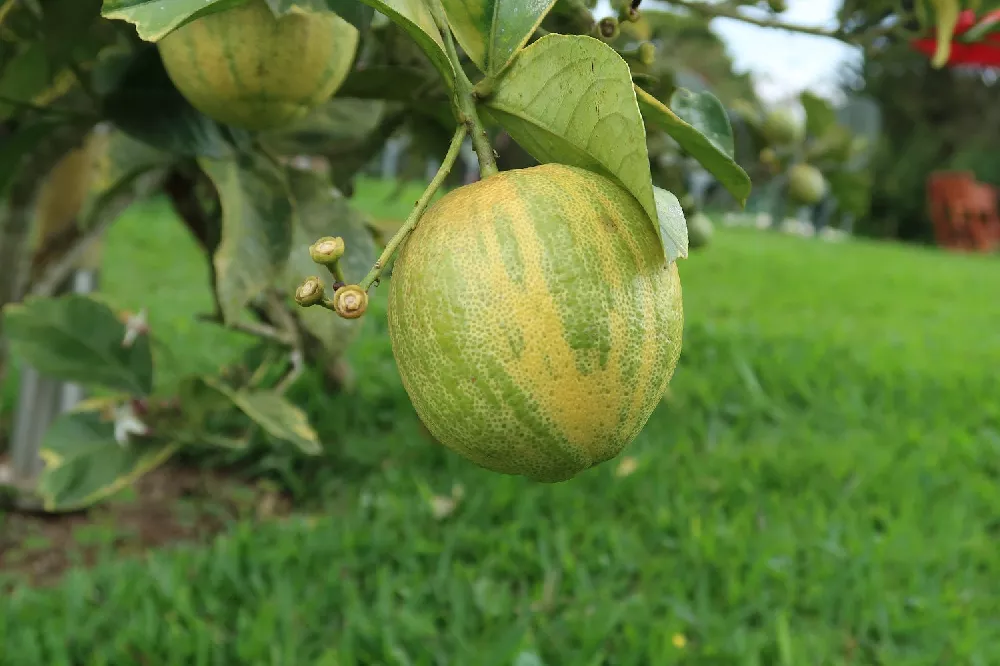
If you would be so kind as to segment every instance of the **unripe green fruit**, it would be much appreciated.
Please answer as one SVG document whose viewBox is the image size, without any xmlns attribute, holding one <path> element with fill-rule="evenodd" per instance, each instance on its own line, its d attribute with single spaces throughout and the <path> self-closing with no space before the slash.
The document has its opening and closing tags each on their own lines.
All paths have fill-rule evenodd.
<svg viewBox="0 0 1000 666">
<path fill-rule="evenodd" d="M 620 34 L 619 22 L 616 18 L 608 17 L 600 20 L 597 26 L 598 33 L 603 40 L 610 41 L 616 39 Z"/>
<path fill-rule="evenodd" d="M 793 165 L 789 171 L 789 182 L 788 191 L 789 197 L 793 202 L 805 205 L 813 205 L 817 203 L 825 196 L 827 189 L 827 183 L 822 173 L 814 166 L 803 163 Z"/>
<path fill-rule="evenodd" d="M 714 232 L 714 226 L 711 220 L 705 213 L 698 211 L 691 215 L 687 220 L 689 247 L 695 249 L 702 247 L 708 244 Z"/>
<path fill-rule="evenodd" d="M 650 66 L 654 64 L 656 57 L 656 46 L 650 42 L 643 42 L 638 48 L 638 59 L 643 65 Z"/>
<path fill-rule="evenodd" d="M 331 12 L 311 12 L 287 14 L 279 18 L 274 15 L 264 0 L 250 0 L 231 9 L 205 15 L 171 32 L 157 43 L 166 71 L 176 87 L 195 108 L 219 122 L 250 130 L 272 129 L 302 118 L 312 109 L 330 98 L 344 81 L 353 62 L 359 39 L 358 29 Z"/>
<path fill-rule="evenodd" d="M 781 146 L 800 142 L 804 136 L 804 127 L 789 109 L 778 109 L 769 113 L 765 118 L 762 130 L 766 138 L 771 144 Z"/>
</svg>

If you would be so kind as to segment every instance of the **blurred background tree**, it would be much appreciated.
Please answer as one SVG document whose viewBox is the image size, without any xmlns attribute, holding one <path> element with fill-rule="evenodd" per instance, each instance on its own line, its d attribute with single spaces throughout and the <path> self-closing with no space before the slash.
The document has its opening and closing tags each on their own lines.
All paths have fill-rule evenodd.
<svg viewBox="0 0 1000 666">
<path fill-rule="evenodd" d="M 933 242 L 933 228 L 926 211 L 925 186 L 928 174 L 935 170 L 970 170 L 982 181 L 1000 185 L 1000 78 L 995 70 L 967 67 L 934 69 L 925 54 L 917 53 L 903 37 L 881 37 L 866 50 L 860 67 L 848 68 L 843 74 L 844 90 L 848 95 L 863 94 L 877 101 L 882 113 L 882 134 L 874 156 L 872 201 L 869 213 L 858 221 L 855 230 L 864 235 L 922 242 Z M 852 15 L 863 15 L 863 3 L 845 2 L 845 6 L 859 5 Z"/>
</svg>

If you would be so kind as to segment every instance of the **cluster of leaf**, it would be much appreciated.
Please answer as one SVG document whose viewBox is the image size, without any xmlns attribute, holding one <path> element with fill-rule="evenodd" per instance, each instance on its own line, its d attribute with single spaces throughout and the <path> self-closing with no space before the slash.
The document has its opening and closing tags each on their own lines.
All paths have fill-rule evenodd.
<svg viewBox="0 0 1000 666">
<path fill-rule="evenodd" d="M 791 167 L 796 164 L 810 164 L 821 172 L 828 185 L 827 196 L 832 197 L 841 212 L 856 217 L 866 215 L 870 204 L 873 176 L 870 159 L 875 146 L 869 137 L 860 134 L 838 117 L 838 111 L 826 100 L 807 90 L 798 97 L 805 114 L 805 121 L 788 140 L 781 140 L 767 132 L 768 115 L 775 113 L 752 103 L 737 104 L 734 108 L 741 119 L 757 155 L 755 177 L 774 180 L 786 198 L 785 182 Z"/>
<path fill-rule="evenodd" d="M 154 337 L 138 329 L 99 298 L 75 295 L 57 297 L 33 299 L 5 309 L 6 333 L 13 352 L 47 377 L 88 385 L 94 396 L 57 418 L 45 433 L 41 453 L 47 465 L 35 489 L 47 511 L 67 511 L 84 507 L 113 494 L 170 457 L 183 446 L 219 446 L 231 449 L 246 447 L 254 429 L 260 428 L 275 440 L 291 443 L 305 454 L 317 454 L 320 450 L 318 439 L 302 411 L 286 400 L 266 379 L 267 373 L 258 371 L 250 382 L 230 374 L 189 376 L 169 397 L 154 392 Z"/>
<path fill-rule="evenodd" d="M 749 74 L 734 74 L 732 60 L 722 39 L 711 30 L 708 19 L 700 15 L 648 9 L 642 11 L 637 20 L 621 22 L 620 35 L 609 43 L 628 61 L 636 82 L 657 99 L 668 100 L 670 109 L 680 117 L 696 127 L 710 140 L 730 155 L 736 155 L 728 106 L 740 100 L 757 100 Z M 661 126 L 646 119 L 647 145 L 654 184 L 675 193 L 680 200 L 688 223 L 689 239 L 693 244 L 691 221 L 699 214 L 699 203 L 688 194 L 688 177 L 691 170 L 702 163 L 697 157 L 684 149 Z M 728 174 L 730 193 L 743 176 L 735 171 Z M 695 153 L 705 155 L 695 147 Z"/>
<path fill-rule="evenodd" d="M 195 109 L 172 84 L 154 44 L 173 30 L 210 12 L 224 11 L 245 0 L 180 3 L 159 0 L 17 0 L 0 2 L 0 187 L 9 219 L 27 217 L 43 180 L 68 153 L 101 135 L 94 184 L 63 240 L 45 235 L 26 285 L 17 279 L 0 305 L 34 294 L 24 305 L 6 308 L 2 332 L 14 353 L 47 376 L 84 383 L 113 414 L 87 408 L 62 417 L 46 436 L 48 466 L 38 489 L 51 509 L 80 506 L 126 483 L 179 448 L 199 442 L 232 447 L 242 441 L 249 421 L 307 451 L 316 448 L 315 434 L 276 389 L 287 377 L 265 389 L 211 372 L 173 390 L 181 397 L 165 406 L 151 396 L 151 357 L 146 342 L 123 348 L 124 327 L 99 299 L 81 296 L 49 298 L 79 244 L 100 234 L 135 200 L 162 192 L 202 247 L 210 269 L 218 323 L 256 333 L 310 363 L 338 356 L 356 333 L 358 323 L 290 305 L 294 285 L 314 270 L 307 248 L 316 237 L 332 235 L 343 237 L 349 249 L 341 265 L 348 277 L 359 277 L 374 261 L 378 245 L 371 225 L 349 202 L 350 181 L 399 131 L 438 156 L 463 112 L 456 105 L 476 78 L 475 103 L 492 137 L 503 131 L 537 162 L 558 162 L 590 169 L 617 180 L 637 198 L 658 230 L 671 260 L 687 251 L 674 197 L 653 187 L 646 128 L 655 127 L 711 172 L 742 203 L 749 194 L 750 180 L 734 160 L 732 133 L 723 107 L 713 95 L 672 86 L 669 95 L 646 89 L 590 12 L 594 4 L 568 0 L 532 2 L 417 0 L 266 0 L 274 13 L 334 11 L 360 29 L 361 42 L 352 71 L 334 98 L 299 121 L 270 132 L 252 133 L 222 124 Z M 139 404 L 152 434 L 122 442 L 114 433 L 135 416 L 124 407 Z M 0 256 L 22 255 L 10 223 L 0 233 Z M 219 425 L 215 416 L 228 410 L 244 414 L 235 424 Z M 295 168 L 301 157 L 318 158 L 323 168 Z M 111 381 L 93 370 L 103 364 L 117 369 Z M 22 259 L 11 260 L 8 274 L 21 274 Z M 448 51 L 453 35 L 462 53 L 458 59 Z"/>
<path fill-rule="evenodd" d="M 48 298 L 63 288 L 84 244 L 93 244 L 127 206 L 144 197 L 165 193 L 204 250 L 212 274 L 218 322 L 264 331 L 264 337 L 315 361 L 339 355 L 356 333 L 357 324 L 295 308 L 287 296 L 311 265 L 306 248 L 315 237 L 333 231 L 353 246 L 343 268 L 350 274 L 363 274 L 374 260 L 378 245 L 369 224 L 331 184 L 341 174 L 291 167 L 296 141 L 308 140 L 345 151 L 358 147 L 342 135 L 337 116 L 350 112 L 339 106 L 321 109 L 303 125 L 260 137 L 223 125 L 195 110 L 170 82 L 155 46 L 139 38 L 130 25 L 102 17 L 100 1 L 10 0 L 0 4 L 0 216 L 1 306 L 33 294 L 25 308 L 5 307 L 0 330 L 12 353 L 51 378 L 81 382 L 88 391 L 129 390 L 112 396 L 120 405 L 149 399 L 149 377 L 126 386 L 102 381 L 95 367 L 115 361 L 111 314 L 97 300 L 79 296 Z M 59 510 L 97 499 L 169 456 L 179 446 L 197 441 L 232 446 L 246 437 L 211 437 L 194 407 L 206 403 L 225 412 L 221 403 L 182 400 L 180 415 L 167 424 L 162 413 L 151 411 L 148 422 L 155 435 L 122 445 L 112 436 L 113 424 L 90 412 L 67 415 L 50 430 L 43 444 L 48 464 L 37 488 L 49 509 Z M 276 394 L 242 394 L 240 385 L 228 390 L 217 373 L 208 373 L 197 381 L 229 396 L 243 411 L 242 432 L 263 413 L 272 421 L 302 416 Z M 304 423 L 296 441 L 307 450 L 317 449 L 315 438 Z M 85 195 L 67 208 L 69 182 L 82 183 Z M 374 126 L 383 114 L 366 112 L 356 115 Z M 76 154 L 71 175 L 55 175 Z M 378 141 L 360 151 L 371 156 L 381 147 Z M 368 160 L 355 157 L 354 172 Z M 93 352 L 72 362 L 84 347 Z M 0 354 L 0 372 L 9 367 Z"/>
</svg>

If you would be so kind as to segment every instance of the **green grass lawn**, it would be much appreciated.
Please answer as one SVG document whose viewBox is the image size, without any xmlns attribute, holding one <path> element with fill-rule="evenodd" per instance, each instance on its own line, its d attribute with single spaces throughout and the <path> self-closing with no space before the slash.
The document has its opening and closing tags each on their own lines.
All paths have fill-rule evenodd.
<svg viewBox="0 0 1000 666">
<path fill-rule="evenodd" d="M 316 393 L 308 378 L 297 391 L 335 454 L 312 466 L 317 502 L 290 519 L 263 523 L 241 522 L 214 542 L 162 550 L 143 559 L 107 561 L 91 571 L 73 570 L 53 589 L 18 588 L 0 603 L 0 664 L 249 664 L 345 666 L 355 664 L 537 665 L 992 666 L 1000 661 L 1000 261 L 871 243 L 832 244 L 748 230 L 719 230 L 712 245 L 681 263 L 687 321 L 683 356 L 668 397 L 624 456 L 559 485 L 540 485 L 479 470 L 425 441 L 397 377 L 385 333 L 385 288 L 379 291 L 351 357 L 360 376 L 357 392 L 333 402 Z M 219 363 L 237 338 L 189 320 L 210 302 L 189 286 L 207 279 L 191 242 L 159 203 L 133 210 L 113 231 L 106 258 L 105 289 L 124 306 L 150 305 L 152 321 L 193 364 Z M 370 208 L 389 204 L 360 190 Z"/>
</svg>

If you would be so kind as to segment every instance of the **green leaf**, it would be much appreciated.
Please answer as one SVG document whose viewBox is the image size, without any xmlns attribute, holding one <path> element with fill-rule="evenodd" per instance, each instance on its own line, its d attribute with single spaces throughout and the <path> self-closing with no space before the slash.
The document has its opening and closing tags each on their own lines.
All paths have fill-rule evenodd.
<svg viewBox="0 0 1000 666">
<path fill-rule="evenodd" d="M 556 0 L 442 0 L 449 23 L 461 47 L 484 73 L 495 76 L 502 72 L 528 40 L 554 5 Z"/>
<path fill-rule="evenodd" d="M 350 23 L 361 32 L 368 30 L 372 21 L 374 14 L 373 8 L 364 4 L 358 0 L 325 0 L 328 9 L 337 14 L 346 21 Z"/>
<path fill-rule="evenodd" d="M 135 59 L 123 76 L 117 87 L 105 100 L 105 114 L 120 129 L 135 138 L 163 151 L 185 156 L 221 159 L 234 155 L 234 144 L 245 142 L 247 134 L 241 130 L 224 126 L 198 111 L 178 92 L 169 78 L 155 47 L 146 47 Z"/>
<path fill-rule="evenodd" d="M 0 201 L 4 196 L 21 170 L 21 166 L 26 157 L 30 156 L 35 150 L 48 136 L 62 125 L 63 121 L 50 119 L 27 122 L 13 133 L 0 141 Z"/>
<path fill-rule="evenodd" d="M 168 167 L 174 163 L 176 158 L 173 154 L 157 149 L 118 130 L 110 129 L 107 135 L 100 138 L 101 144 L 99 154 L 95 160 L 88 197 L 84 210 L 80 215 L 81 221 L 92 216 L 88 211 L 95 201 L 116 189 L 122 184 L 135 178 L 137 174 L 144 173 L 152 169 Z"/>
<path fill-rule="evenodd" d="M 713 142 L 692 125 L 682 119 L 657 99 L 640 88 L 636 87 L 639 103 L 645 118 L 665 131 L 686 151 L 697 160 L 738 200 L 741 205 L 745 205 L 751 189 L 751 181 L 746 173 L 725 150 Z"/>
<path fill-rule="evenodd" d="M 10 13 L 13 8 L 18 0 L 3 0 L 0 4 L 0 26 L 2 26 L 4 21 Z"/>
<path fill-rule="evenodd" d="M 81 295 L 68 295 L 57 298 L 32 298 L 21 304 L 9 304 L 4 308 L 5 331 L 14 353 L 43 374 L 55 378 L 91 386 L 97 385 L 135 395 L 146 395 L 152 390 L 153 369 L 148 335 L 139 335 L 131 346 L 122 346 L 127 328 L 108 306 L 92 298 Z"/>
<path fill-rule="evenodd" d="M 282 274 L 289 253 L 293 230 L 294 210 L 282 172 L 272 162 L 257 154 L 229 160 L 199 159 L 199 165 L 212 181 L 219 195 L 223 214 L 221 240 L 213 259 L 217 277 L 216 289 L 225 321 L 233 321 L 239 318 L 245 305 Z"/>
<path fill-rule="evenodd" d="M 134 24 L 139 37 L 145 41 L 156 42 L 178 27 L 202 15 L 217 11 L 223 11 L 247 0 L 103 0 L 102 15 L 108 19 L 125 21 Z"/>
<path fill-rule="evenodd" d="M 839 170 L 826 174 L 831 194 L 836 201 L 841 210 L 857 217 L 863 217 L 869 212 L 872 194 L 872 174 L 867 171 L 855 171 Z"/>
<path fill-rule="evenodd" d="M 247 416 L 273 437 L 292 444 L 308 455 L 317 455 L 322 451 L 317 434 L 309 424 L 308 419 L 304 412 L 291 403 L 276 391 L 264 390 L 253 391 L 244 389 L 240 390 L 233 389 L 212 378 L 205 377 L 205 381 L 219 392 L 225 395 Z"/>
<path fill-rule="evenodd" d="M 142 476 L 169 459 L 180 447 L 176 443 L 145 439 L 137 440 L 121 445 L 115 440 L 114 425 L 112 419 L 103 419 L 98 412 L 82 411 L 63 414 L 50 427 L 43 440 L 41 453 L 46 465 L 40 477 L 37 488 L 45 509 L 51 512 L 70 511 L 88 507 L 120 491 Z"/>
<path fill-rule="evenodd" d="M 264 0 L 275 16 L 282 16 L 293 13 L 315 13 L 321 11 L 327 10 L 326 0 Z"/>
<path fill-rule="evenodd" d="M 522 51 L 499 81 L 494 93 L 487 101 L 487 112 L 530 154 L 541 163 L 556 162 L 584 168 L 615 179 L 637 198 L 654 224 L 657 216 L 646 143 L 645 130 L 633 90 L 628 64 L 611 47 L 592 37 L 551 34 L 540 39 Z"/>
<path fill-rule="evenodd" d="M 707 92 L 694 92 L 684 88 L 678 88 L 671 97 L 669 107 L 678 117 L 701 133 L 712 145 L 731 159 L 735 159 L 735 152 L 733 131 L 726 109 L 715 96 Z"/>
<path fill-rule="evenodd" d="M 370 65 L 351 71 L 333 99 L 353 98 L 371 100 L 383 100 L 403 102 L 414 104 L 427 102 L 428 92 L 445 92 L 441 86 L 434 90 L 434 83 L 439 79 L 432 73 L 422 68 L 405 65 Z M 448 102 L 444 94 L 435 94 L 434 99 Z"/>
<path fill-rule="evenodd" d="M 386 104 L 378 100 L 354 99 L 338 95 L 311 111 L 303 118 L 276 130 L 262 133 L 258 139 L 268 148 L 284 155 L 319 154 L 335 156 L 339 153 L 347 152 L 361 144 L 375 129 L 383 117 Z"/>
<path fill-rule="evenodd" d="M 200 443 L 220 448 L 237 451 L 247 449 L 249 445 L 250 441 L 248 437 L 236 437 L 212 433 L 205 433 L 200 436 Z"/>
<path fill-rule="evenodd" d="M 839 166 L 847 163 L 851 157 L 854 136 L 848 128 L 842 125 L 835 124 L 828 127 L 825 133 L 809 144 L 805 154 L 805 159 L 823 168 L 830 164 Z"/>
<path fill-rule="evenodd" d="M 455 72 L 447 56 L 442 36 L 427 5 L 425 0 L 361 0 L 383 14 L 398 25 L 411 36 L 441 74 L 450 89 L 454 86 Z"/>
<path fill-rule="evenodd" d="M 53 64 L 53 72 L 61 71 L 74 64 L 87 66 L 109 39 L 113 39 L 113 31 L 103 34 L 106 27 L 100 16 L 102 0 L 46 0 L 43 4 L 42 20 L 40 26 L 47 53 Z"/>
<path fill-rule="evenodd" d="M 4 52 L 0 52 L 0 66 L 0 98 L 23 103 L 29 103 L 48 86 L 52 79 L 52 67 L 43 42 L 35 40 L 12 55 L 4 51 L 15 48 L 6 44 L 2 46 Z M 19 105 L 0 103 L 0 119 L 8 118 L 21 108 Z"/>
<path fill-rule="evenodd" d="M 932 0 L 935 13 L 935 30 L 937 45 L 936 50 L 932 58 L 932 67 L 941 69 L 948 61 L 951 54 L 951 44 L 961 9 L 960 0 Z"/>
<path fill-rule="evenodd" d="M 811 92 L 807 91 L 800 94 L 800 101 L 806 113 L 806 127 L 807 135 L 816 138 L 824 136 L 829 130 L 837 125 L 836 112 L 827 101 Z"/>
<path fill-rule="evenodd" d="M 375 10 L 358 0 L 266 0 L 273 13 L 277 16 L 303 11 L 309 12 L 332 11 L 359 30 L 363 31 L 369 29 Z"/>
<path fill-rule="evenodd" d="M 667 190 L 654 186 L 654 193 L 658 217 L 658 230 L 663 243 L 668 261 L 672 262 L 680 257 L 687 258 L 689 246 L 687 225 L 682 207 L 677 197 Z"/>
<path fill-rule="evenodd" d="M 331 187 L 327 179 L 309 171 L 289 170 L 289 178 L 298 215 L 285 280 L 289 293 L 293 293 L 295 289 L 303 280 L 312 275 L 322 274 L 322 270 L 311 260 L 308 248 L 318 238 L 325 236 L 339 236 L 345 240 L 346 252 L 339 262 L 349 282 L 361 281 L 378 257 L 378 251 L 365 216 L 350 206 L 349 200 Z M 298 308 L 297 313 L 305 329 L 319 341 L 332 357 L 343 353 L 362 329 L 362 319 L 349 320 L 341 318 L 322 308 Z"/>
</svg>

